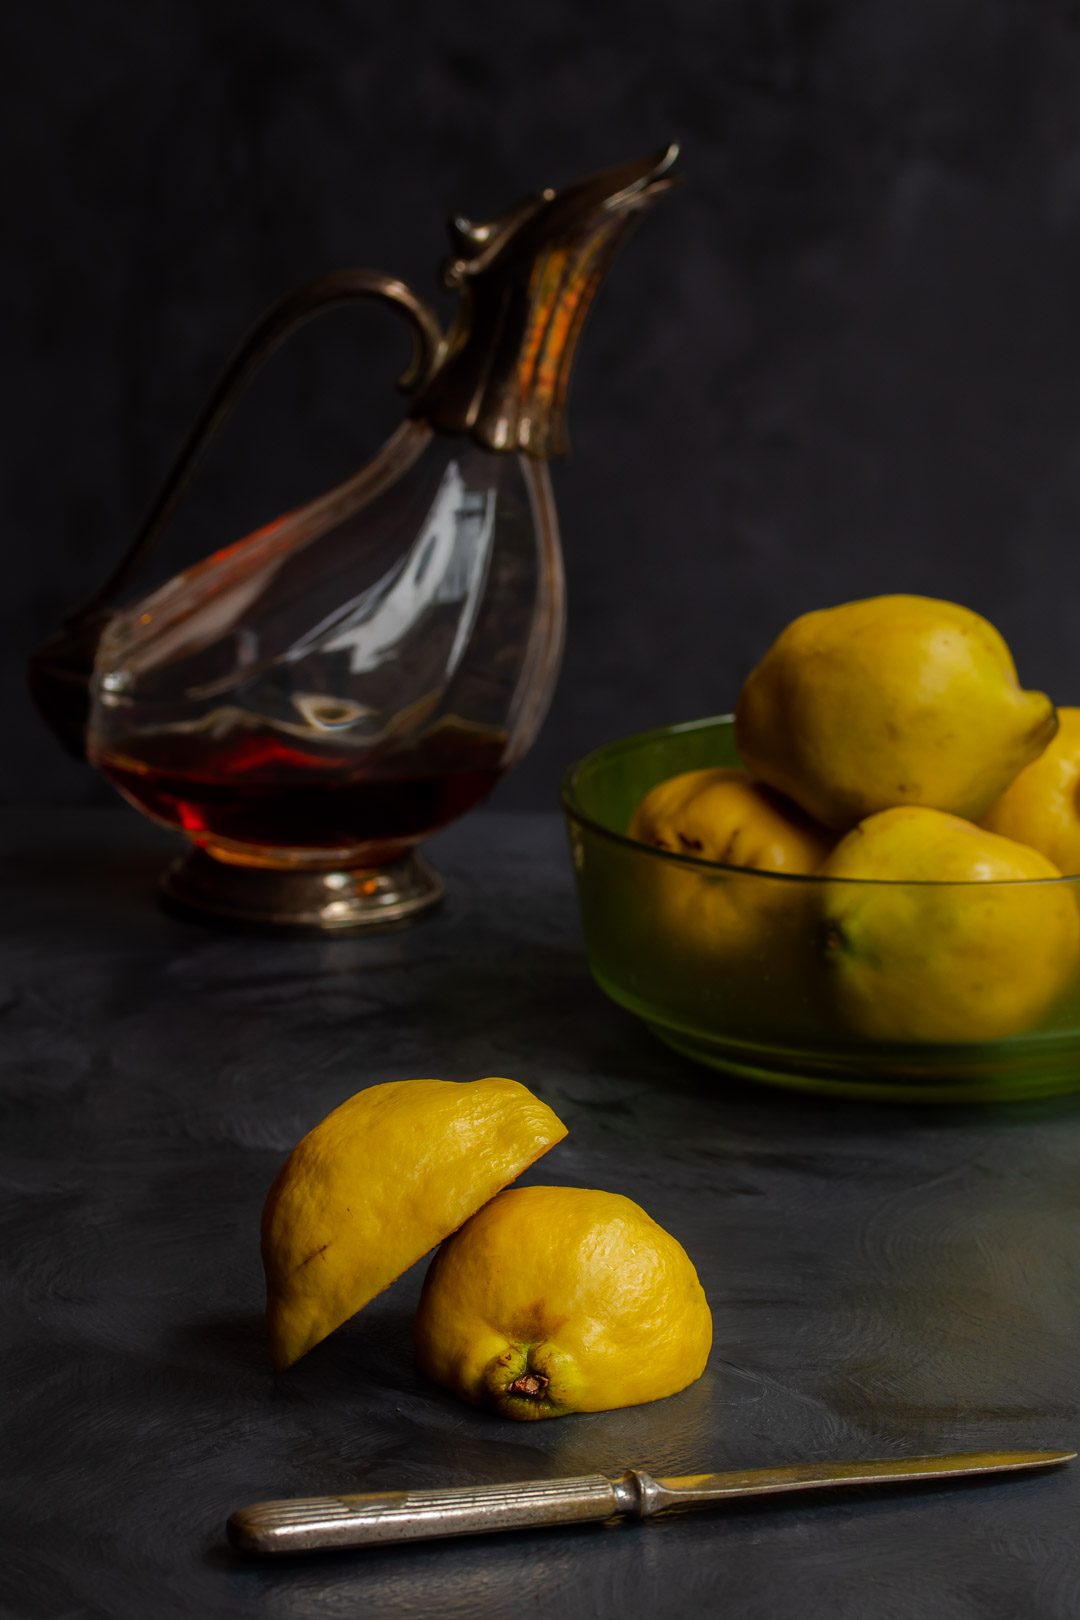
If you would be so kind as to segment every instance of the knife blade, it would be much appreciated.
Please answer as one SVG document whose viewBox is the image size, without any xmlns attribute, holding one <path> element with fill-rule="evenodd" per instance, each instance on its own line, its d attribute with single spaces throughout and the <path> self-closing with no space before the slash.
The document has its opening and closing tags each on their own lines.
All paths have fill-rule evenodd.
<svg viewBox="0 0 1080 1620">
<path fill-rule="evenodd" d="M 615 1479 L 602 1474 L 560 1479 L 413 1491 L 381 1492 L 264 1501 L 235 1511 L 226 1523 L 231 1544 L 242 1551 L 263 1554 L 294 1553 L 607 1520 L 620 1517 L 648 1518 L 667 1511 L 759 1495 L 843 1487 L 853 1488 L 1045 1469 L 1074 1460 L 1075 1451 L 1040 1450 L 965 1453 L 939 1456 L 805 1464 L 659 1478 L 636 1468 Z"/>
</svg>

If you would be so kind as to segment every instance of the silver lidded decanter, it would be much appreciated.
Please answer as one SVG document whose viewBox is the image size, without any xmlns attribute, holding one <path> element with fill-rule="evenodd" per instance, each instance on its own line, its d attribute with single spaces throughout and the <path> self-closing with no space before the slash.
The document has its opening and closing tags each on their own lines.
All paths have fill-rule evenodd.
<svg viewBox="0 0 1080 1620">
<path fill-rule="evenodd" d="M 565 403 L 574 350 L 591 298 L 630 226 L 672 181 L 674 149 L 529 199 L 487 225 L 455 217 L 444 283 L 459 295 L 455 319 L 445 337 L 429 307 L 397 279 L 367 270 L 336 272 L 287 297 L 260 322 L 220 380 L 129 554 L 91 602 L 71 616 L 31 663 L 31 685 L 45 718 L 143 813 L 186 834 L 190 850 L 164 874 L 164 895 L 185 910 L 240 922 L 340 930 L 406 918 L 438 900 L 442 884 L 417 849 L 422 840 L 478 803 L 532 744 L 555 687 L 564 635 L 565 593 L 556 513 L 547 460 L 565 449 Z M 413 327 L 414 355 L 401 384 L 411 399 L 406 419 L 372 460 L 343 484 L 187 569 L 148 594 L 132 596 L 132 582 L 151 543 L 167 522 L 202 451 L 254 369 L 299 324 L 334 305 L 372 297 L 390 305 Z"/>
</svg>

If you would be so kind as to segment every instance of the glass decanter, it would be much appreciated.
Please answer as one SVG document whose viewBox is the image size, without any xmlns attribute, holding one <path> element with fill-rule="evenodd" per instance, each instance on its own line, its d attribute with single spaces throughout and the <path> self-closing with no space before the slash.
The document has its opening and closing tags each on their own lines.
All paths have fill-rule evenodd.
<svg viewBox="0 0 1080 1620">
<path fill-rule="evenodd" d="M 192 848 L 162 879 L 165 897 L 184 909 L 245 922 L 341 929 L 410 917 L 438 900 L 442 883 L 416 850 L 425 838 L 480 802 L 530 746 L 546 711 L 559 669 L 564 627 L 564 581 L 547 457 L 565 449 L 564 407 L 574 349 L 591 298 L 628 227 L 670 182 L 675 147 L 657 157 L 596 175 L 558 193 L 547 190 L 486 225 L 455 218 L 444 283 L 460 295 L 456 317 L 445 338 L 429 308 L 401 282 L 370 271 L 341 271 L 292 295 L 269 313 L 232 362 L 195 427 L 130 554 L 95 598 L 71 618 L 31 664 L 31 683 L 44 714 L 143 813 L 186 834 Z M 342 301 L 372 297 L 386 301 L 412 323 L 416 350 L 402 385 L 413 397 L 407 418 L 371 462 L 346 482 L 131 601 L 129 580 L 174 508 L 199 455 L 256 365 L 303 320 Z"/>
</svg>

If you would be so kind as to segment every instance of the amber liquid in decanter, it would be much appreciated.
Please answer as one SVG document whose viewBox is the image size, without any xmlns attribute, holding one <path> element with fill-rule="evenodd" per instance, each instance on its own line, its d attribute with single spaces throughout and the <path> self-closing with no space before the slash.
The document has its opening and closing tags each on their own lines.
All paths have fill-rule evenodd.
<svg viewBox="0 0 1080 1620">
<path fill-rule="evenodd" d="M 363 852 L 373 863 L 394 858 L 484 800 L 506 770 L 506 734 L 498 730 L 446 723 L 402 759 L 360 764 L 342 750 L 293 738 L 267 726 L 237 725 L 227 735 L 210 738 L 170 729 L 118 739 L 98 761 L 99 767 L 130 801 L 153 819 L 185 833 L 196 844 L 222 857 L 249 861 L 256 850 L 266 865 L 332 867 L 341 851 Z"/>
</svg>

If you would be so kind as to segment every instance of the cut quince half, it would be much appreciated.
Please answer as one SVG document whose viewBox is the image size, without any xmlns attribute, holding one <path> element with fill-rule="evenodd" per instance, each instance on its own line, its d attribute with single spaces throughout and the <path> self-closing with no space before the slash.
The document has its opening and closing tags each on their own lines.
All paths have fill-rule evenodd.
<svg viewBox="0 0 1080 1620">
<path fill-rule="evenodd" d="M 274 1369 L 284 1371 L 372 1300 L 566 1135 L 566 1128 L 551 1109 L 521 1084 L 508 1078 L 484 1078 L 462 1084 L 427 1078 L 371 1085 L 341 1104 L 297 1144 L 280 1170 L 268 1194 L 262 1218 L 262 1253 L 267 1285 L 267 1321 Z"/>
<path fill-rule="evenodd" d="M 428 1272 L 415 1321 L 417 1359 L 422 1372 L 464 1399 L 516 1420 L 534 1420 L 635 1405 L 673 1395 L 702 1376 L 713 1336 L 711 1311 L 692 1262 L 680 1243 L 628 1197 L 598 1189 L 531 1186 L 502 1192 L 441 1247 Z"/>
</svg>

